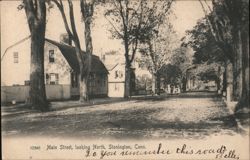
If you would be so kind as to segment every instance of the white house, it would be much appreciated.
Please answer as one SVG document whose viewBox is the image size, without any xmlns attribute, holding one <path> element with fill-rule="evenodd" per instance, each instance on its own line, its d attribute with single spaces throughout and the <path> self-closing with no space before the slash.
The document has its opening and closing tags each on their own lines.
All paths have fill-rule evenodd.
<svg viewBox="0 0 250 160">
<path fill-rule="evenodd" d="M 114 64 L 106 65 L 107 68 L 109 72 L 108 81 L 108 96 L 111 97 L 122 97 L 124 96 L 125 80 L 125 64 L 123 63 L 118 63 Z"/>
<path fill-rule="evenodd" d="M 124 97 L 125 87 L 125 60 L 124 55 L 119 53 L 115 51 L 111 51 L 111 52 L 106 53 L 100 57 L 102 57 L 102 60 L 109 72 L 108 79 L 108 96 L 111 97 Z M 131 76 L 130 74 L 131 81 L 130 86 L 131 84 L 130 90 L 131 88 L 131 94 L 133 95 L 135 91 L 134 92 L 135 86 L 135 73 L 134 64 L 132 64 L 131 71 Z"/>
<path fill-rule="evenodd" d="M 105 54 L 101 56 L 101 58 L 107 69 L 109 73 L 108 78 L 108 96 L 111 97 L 122 97 L 124 96 L 125 80 L 125 61 L 124 56 L 114 51 L 110 51 L 112 52 L 105 53 Z"/>
<path fill-rule="evenodd" d="M 44 63 L 46 90 L 46 94 L 48 99 L 68 99 L 79 94 L 78 82 L 76 77 L 79 72 L 78 69 L 78 64 L 74 47 L 61 43 L 52 40 L 46 39 L 45 43 L 44 54 Z M 1 58 L 1 102 L 8 102 L 13 100 L 18 101 L 25 101 L 29 95 L 30 64 L 30 36 L 29 36 L 8 47 Z M 96 96 L 98 95 L 107 96 L 107 76 L 108 72 L 103 63 L 99 59 L 99 57 L 93 55 L 92 60 L 92 66 L 96 66 L 91 70 L 89 88 L 91 96 Z"/>
</svg>

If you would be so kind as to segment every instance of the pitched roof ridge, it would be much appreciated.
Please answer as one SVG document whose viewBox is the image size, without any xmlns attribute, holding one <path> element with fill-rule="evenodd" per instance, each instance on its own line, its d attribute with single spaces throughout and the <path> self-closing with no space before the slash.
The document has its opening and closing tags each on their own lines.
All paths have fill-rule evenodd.
<svg viewBox="0 0 250 160">
<path fill-rule="evenodd" d="M 20 40 L 6 48 L 6 49 L 2 57 L 1 56 L 1 61 L 2 61 L 4 57 L 8 50 L 21 43 L 25 41 L 31 37 L 31 35 L 28 36 Z"/>
<path fill-rule="evenodd" d="M 112 71 L 115 67 L 119 65 L 119 61 L 118 63 L 115 63 L 114 66 L 113 66 L 108 70 Z M 112 64 L 111 63 L 111 65 L 112 65 Z"/>
<path fill-rule="evenodd" d="M 50 39 L 46 38 L 45 37 L 45 41 L 47 41 L 53 44 L 53 43 L 58 44 L 69 47 L 74 48 L 76 47 L 73 46 L 65 43 L 61 43 L 55 40 Z"/>
<path fill-rule="evenodd" d="M 75 46 L 70 45 L 66 43 L 61 43 L 54 40 L 53 40 L 46 38 L 45 39 L 45 40 L 53 44 L 54 42 L 56 46 L 57 44 L 58 46 L 58 44 L 63 46 L 70 47 L 75 49 Z M 99 56 L 92 54 L 93 57 L 98 58 L 99 58 Z M 84 53 L 86 53 L 86 51 L 80 50 Z"/>
</svg>

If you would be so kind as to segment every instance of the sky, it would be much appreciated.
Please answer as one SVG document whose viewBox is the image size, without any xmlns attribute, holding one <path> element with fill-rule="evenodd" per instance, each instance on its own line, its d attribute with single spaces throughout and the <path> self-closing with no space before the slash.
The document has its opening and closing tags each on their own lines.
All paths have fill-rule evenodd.
<svg viewBox="0 0 250 160">
<path fill-rule="evenodd" d="M 19 1 L 0 1 L 1 5 L 1 58 L 6 48 L 29 35 L 29 31 L 25 14 L 24 10 L 17 10 L 17 6 L 22 2 Z M 185 31 L 193 28 L 199 18 L 205 17 L 198 0 L 179 0 L 173 3 L 173 8 L 174 18 L 172 19 L 172 23 L 179 39 L 185 35 Z M 94 25 L 92 31 L 93 46 L 94 50 L 94 54 L 99 55 L 106 52 L 113 50 L 123 52 L 123 46 L 121 45 L 121 41 L 111 39 L 109 31 L 106 28 L 110 25 L 103 16 L 97 15 L 95 16 Z M 61 18 L 60 12 L 55 8 L 50 10 L 47 14 L 47 18 L 46 37 L 53 40 L 59 41 L 60 34 L 66 33 L 63 22 Z M 81 21 L 80 9 L 79 5 L 79 1 L 74 1 L 74 10 L 78 34 L 82 45 L 82 49 L 85 49 L 84 40 L 84 27 Z M 99 14 L 102 12 L 102 8 L 97 8 Z M 67 8 L 66 11 L 67 14 Z"/>
</svg>

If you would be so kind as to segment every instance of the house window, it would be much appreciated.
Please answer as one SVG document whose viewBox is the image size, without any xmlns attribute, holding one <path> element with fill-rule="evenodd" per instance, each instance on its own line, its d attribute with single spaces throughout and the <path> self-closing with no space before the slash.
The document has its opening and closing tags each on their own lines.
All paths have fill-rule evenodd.
<svg viewBox="0 0 250 160">
<path fill-rule="evenodd" d="M 58 84 L 59 80 L 59 78 L 58 74 L 52 73 L 50 75 L 50 84 L 54 85 L 52 84 Z"/>
<path fill-rule="evenodd" d="M 115 71 L 115 78 L 122 78 L 123 76 L 123 75 L 122 71 Z"/>
<path fill-rule="evenodd" d="M 49 73 L 51 74 L 46 74 L 46 84 L 51 84 L 52 85 L 59 84 L 59 75 L 55 73 Z"/>
<path fill-rule="evenodd" d="M 13 55 L 14 59 L 14 63 L 18 63 L 18 52 L 14 52 Z"/>
<path fill-rule="evenodd" d="M 51 63 L 55 62 L 55 59 L 54 50 L 49 50 L 49 62 Z"/>
</svg>

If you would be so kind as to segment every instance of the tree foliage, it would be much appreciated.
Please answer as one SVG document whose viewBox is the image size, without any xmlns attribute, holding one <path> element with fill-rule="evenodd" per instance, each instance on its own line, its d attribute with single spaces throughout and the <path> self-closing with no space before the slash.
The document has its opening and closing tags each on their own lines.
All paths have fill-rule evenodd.
<svg viewBox="0 0 250 160">
<path fill-rule="evenodd" d="M 160 73 L 162 78 L 164 78 L 164 83 L 167 84 L 174 84 L 176 85 L 181 83 L 182 77 L 182 72 L 179 66 L 171 64 L 165 64 L 161 69 L 160 71 L 159 69 L 159 73 Z"/>
<path fill-rule="evenodd" d="M 193 52 L 190 47 L 188 47 L 180 46 L 179 48 L 175 49 L 172 55 L 171 54 L 171 58 L 170 60 L 171 64 L 179 67 L 181 71 L 183 77 L 184 75 L 185 77 L 186 71 L 193 63 L 192 62 L 193 57 L 191 56 L 193 56 L 192 52 Z"/>
<path fill-rule="evenodd" d="M 204 4 L 201 0 L 199 0 L 204 11 L 206 15 L 206 19 L 208 24 L 209 24 L 210 31 L 212 34 L 217 46 L 222 50 L 225 55 L 226 59 L 227 57 L 233 64 L 234 58 L 237 54 L 237 52 L 235 52 L 235 46 L 234 46 L 237 42 L 237 32 L 241 30 L 249 30 L 249 1 L 247 0 L 237 0 L 239 1 L 231 0 L 212 0 L 212 4 L 213 8 L 209 7 L 209 5 L 207 5 L 208 9 L 209 9 L 210 13 L 207 13 L 206 8 L 205 10 L 206 0 Z"/>
<path fill-rule="evenodd" d="M 145 65 L 152 74 L 156 74 L 163 66 L 170 62 L 171 57 L 175 50 L 177 46 L 176 43 L 177 45 L 176 35 L 173 29 L 171 24 L 169 22 L 165 22 L 165 24 L 163 24 L 157 29 L 159 30 L 154 30 L 155 34 L 149 33 L 151 31 L 147 32 L 150 34 L 150 38 L 144 39 L 141 43 L 140 48 L 141 58 L 137 60 L 141 65 Z"/>
<path fill-rule="evenodd" d="M 225 55 L 224 53 L 216 43 L 216 41 L 214 41 L 214 38 L 210 30 L 209 25 L 206 19 L 204 18 L 203 18 L 199 20 L 192 30 L 187 31 L 187 37 L 189 38 L 188 42 L 182 44 L 185 46 L 187 46 L 192 47 L 192 48 L 194 51 L 194 56 L 193 63 L 195 64 L 199 64 L 207 62 L 209 63 L 216 62 L 221 62 L 225 61 Z"/>
</svg>

